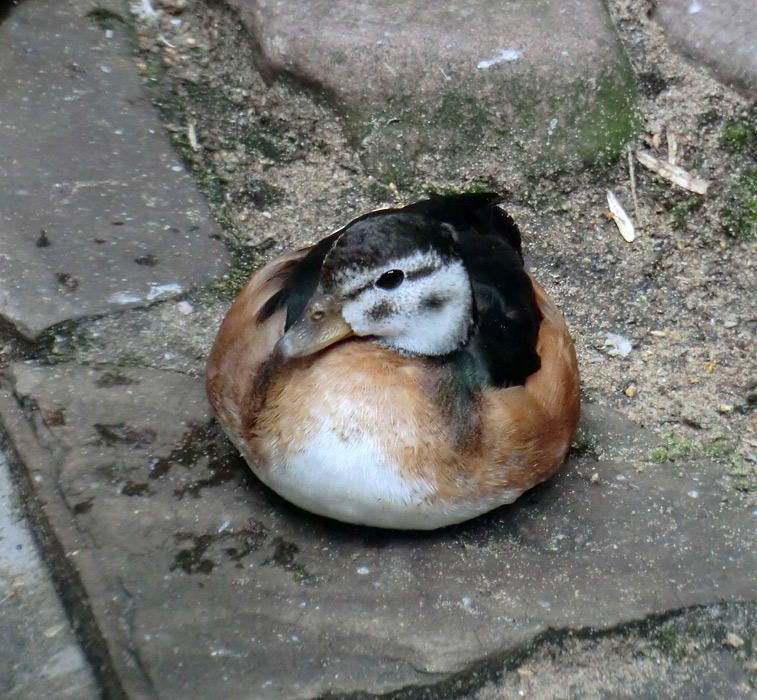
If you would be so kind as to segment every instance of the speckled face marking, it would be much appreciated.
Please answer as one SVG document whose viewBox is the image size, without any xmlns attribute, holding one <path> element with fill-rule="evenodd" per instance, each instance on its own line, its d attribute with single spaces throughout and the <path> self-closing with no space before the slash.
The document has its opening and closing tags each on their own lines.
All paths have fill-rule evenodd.
<svg viewBox="0 0 757 700">
<path fill-rule="evenodd" d="M 367 311 L 366 315 L 369 320 L 375 323 L 379 323 L 397 312 L 396 306 L 387 300 L 381 300 Z"/>
<path fill-rule="evenodd" d="M 437 293 L 432 293 L 422 299 L 420 306 L 424 311 L 430 311 L 428 312 L 439 311 L 450 300 L 448 296 Z"/>
</svg>

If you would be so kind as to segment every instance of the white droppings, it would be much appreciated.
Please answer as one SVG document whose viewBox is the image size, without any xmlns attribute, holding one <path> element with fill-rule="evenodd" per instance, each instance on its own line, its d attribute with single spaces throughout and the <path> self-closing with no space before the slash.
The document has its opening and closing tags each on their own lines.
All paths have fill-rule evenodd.
<svg viewBox="0 0 757 700">
<path fill-rule="evenodd" d="M 629 355 L 633 348 L 632 343 L 624 337 L 618 334 L 607 332 L 604 345 L 608 349 L 607 352 L 610 356 L 618 356 L 625 357 Z"/>
<path fill-rule="evenodd" d="M 368 567 L 362 566 L 364 567 L 360 567 L 356 570 L 359 575 L 366 575 L 370 573 L 370 568 Z"/>
<path fill-rule="evenodd" d="M 485 69 L 502 62 L 508 62 L 517 60 L 523 57 L 522 52 L 516 49 L 503 49 L 499 49 L 499 54 L 491 59 L 479 61 L 477 65 L 478 69 Z"/>
<path fill-rule="evenodd" d="M 701 12 L 703 8 L 702 4 L 696 0 L 690 4 L 687 10 L 687 14 L 697 14 Z"/>
<path fill-rule="evenodd" d="M 178 165 L 173 165 L 171 168 L 172 171 L 176 172 L 180 172 L 184 170 L 184 167 L 181 165 L 176 164 Z"/>
<path fill-rule="evenodd" d="M 224 532 L 230 525 L 230 520 L 225 520 L 222 524 L 218 529 L 218 533 Z"/>
<path fill-rule="evenodd" d="M 126 292 L 118 292 L 111 295 L 107 300 L 112 303 L 125 304 L 139 302 L 143 299 L 138 295 L 133 294 Z"/>
<path fill-rule="evenodd" d="M 150 290 L 147 295 L 147 300 L 153 300 L 161 296 L 168 294 L 180 293 L 184 290 L 181 285 L 173 283 L 170 284 L 156 285 L 151 286 Z"/>
<path fill-rule="evenodd" d="M 105 34 L 106 38 L 111 39 L 109 38 L 113 38 L 114 34 L 114 31 L 111 29 L 106 29 Z"/>
<path fill-rule="evenodd" d="M 139 19 L 144 20 L 153 19 L 157 17 L 158 13 L 152 6 L 150 0 L 141 0 L 138 2 L 132 2 L 130 9 L 131 13 Z"/>
<path fill-rule="evenodd" d="M 109 66 L 105 65 L 101 65 L 100 68 L 102 72 L 107 73 L 111 73 L 111 69 L 112 70 Z"/>
<path fill-rule="evenodd" d="M 178 311 L 183 315 L 189 315 L 193 313 L 194 309 L 193 305 L 186 301 L 180 301 L 177 305 Z"/>
<path fill-rule="evenodd" d="M 687 495 L 692 498 L 698 498 L 699 494 L 700 493 L 696 490 L 690 490 Z"/>
</svg>

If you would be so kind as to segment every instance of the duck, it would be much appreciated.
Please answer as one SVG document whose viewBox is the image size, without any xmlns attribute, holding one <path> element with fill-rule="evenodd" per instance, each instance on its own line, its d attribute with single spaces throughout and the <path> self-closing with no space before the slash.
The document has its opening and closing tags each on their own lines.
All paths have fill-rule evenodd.
<svg viewBox="0 0 757 700">
<path fill-rule="evenodd" d="M 580 385 L 574 345 L 565 322 L 554 302 L 524 267 L 521 234 L 513 218 L 500 206 L 504 196 L 493 192 L 433 196 L 403 207 L 381 209 L 364 214 L 315 244 L 271 260 L 251 277 L 226 315 L 211 350 L 206 371 L 206 391 L 214 414 L 257 478 L 288 501 L 312 513 L 348 523 L 389 529 L 430 530 L 463 522 L 516 500 L 520 495 L 552 476 L 563 462 L 577 426 L 580 409 Z"/>
</svg>

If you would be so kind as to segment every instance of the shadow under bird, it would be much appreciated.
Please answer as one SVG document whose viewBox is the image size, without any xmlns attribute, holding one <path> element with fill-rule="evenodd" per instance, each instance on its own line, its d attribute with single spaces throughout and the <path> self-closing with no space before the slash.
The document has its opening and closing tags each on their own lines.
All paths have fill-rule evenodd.
<svg viewBox="0 0 757 700">
<path fill-rule="evenodd" d="M 258 271 L 245 286 L 225 318 L 209 358 L 206 380 L 208 397 L 221 424 L 259 479 L 286 499 L 309 511 L 350 523 L 401 529 L 432 529 L 464 521 L 512 501 L 556 472 L 569 448 L 579 417 L 579 379 L 574 347 L 562 316 L 546 292 L 523 268 L 520 232 L 495 193 L 435 197 L 400 208 L 380 210 L 361 216 L 313 246 L 277 258 Z"/>
</svg>

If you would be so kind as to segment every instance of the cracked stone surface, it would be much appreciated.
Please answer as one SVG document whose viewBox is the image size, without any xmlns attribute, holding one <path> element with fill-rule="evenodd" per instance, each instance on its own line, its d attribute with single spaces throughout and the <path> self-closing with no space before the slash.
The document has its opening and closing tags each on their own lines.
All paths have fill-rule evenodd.
<svg viewBox="0 0 757 700">
<path fill-rule="evenodd" d="M 2 620 L 0 627 L 0 696 L 7 700 L 28 700 L 36 698 L 55 698 L 59 700 L 96 700 L 100 695 L 88 665 L 52 586 L 46 566 L 24 521 L 24 514 L 16 500 L 6 457 L 0 451 L 0 613 Z"/>
<path fill-rule="evenodd" d="M 206 205 L 166 138 L 139 81 L 125 33 L 117 32 L 110 38 L 86 14 L 94 5 L 80 0 L 31 0 L 18 5 L 0 25 L 0 94 L 4 95 L 0 113 L 0 229 L 3 247 L 0 257 L 0 316 L 11 322 L 22 335 L 32 339 L 49 326 L 65 320 L 104 313 L 176 295 L 219 276 L 227 264 L 227 253 Z"/>
<path fill-rule="evenodd" d="M 757 19 L 753 0 L 668 0 L 657 5 L 656 15 L 670 41 L 688 57 L 710 69 L 721 80 L 740 89 L 753 97 L 757 96 Z"/>
<path fill-rule="evenodd" d="M 610 458 L 621 447 L 643 453 L 651 443 L 649 435 L 600 406 L 587 411 L 582 431 L 593 452 L 572 455 L 558 477 L 491 515 L 434 534 L 390 533 L 342 525 L 302 513 L 257 483 L 209 418 L 200 380 L 172 372 L 133 368 L 17 363 L 8 368 L 0 413 L 15 455 L 26 468 L 40 516 L 61 554 L 52 564 L 80 588 L 91 615 L 82 622 L 103 637 L 101 674 L 131 697 L 315 698 L 327 693 L 385 693 L 402 687 L 444 684 L 456 673 L 473 673 L 479 664 L 524 647 L 547 630 L 603 629 L 690 606 L 751 599 L 757 570 L 757 517 L 727 504 L 715 469 L 705 461 L 649 466 L 642 470 Z"/>
<path fill-rule="evenodd" d="M 473 162 L 480 171 L 483 164 L 496 159 L 500 166 L 514 158 L 522 164 L 576 160 L 593 161 L 621 148 L 634 131 L 635 81 L 603 3 L 598 0 L 543 0 L 537 3 L 515 0 L 504 3 L 458 2 L 370 2 L 336 3 L 329 1 L 226 0 L 250 30 L 260 51 L 261 69 L 271 77 L 293 79 L 324 94 L 343 115 L 345 128 L 377 174 L 400 181 L 415 160 L 453 160 L 445 166 L 455 169 Z"/>
</svg>

